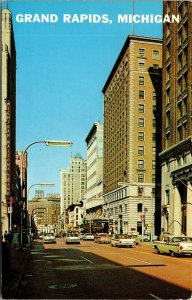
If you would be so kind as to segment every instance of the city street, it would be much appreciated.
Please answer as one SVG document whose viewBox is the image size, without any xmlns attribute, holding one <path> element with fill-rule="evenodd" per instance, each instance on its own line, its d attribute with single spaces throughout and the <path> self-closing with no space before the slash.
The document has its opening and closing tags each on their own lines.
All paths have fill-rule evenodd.
<svg viewBox="0 0 192 300">
<path fill-rule="evenodd" d="M 192 259 L 190 256 L 182 257 L 172 257 L 165 255 L 154 254 L 153 250 L 150 244 L 144 244 L 136 246 L 133 248 L 117 248 L 107 244 L 98 244 L 91 241 L 81 241 L 80 245 L 70 244 L 66 245 L 63 238 L 57 238 L 57 243 L 43 245 L 40 239 L 35 245 L 34 249 L 31 249 L 31 254 L 17 292 L 17 299 L 190 299 L 192 287 Z"/>
</svg>

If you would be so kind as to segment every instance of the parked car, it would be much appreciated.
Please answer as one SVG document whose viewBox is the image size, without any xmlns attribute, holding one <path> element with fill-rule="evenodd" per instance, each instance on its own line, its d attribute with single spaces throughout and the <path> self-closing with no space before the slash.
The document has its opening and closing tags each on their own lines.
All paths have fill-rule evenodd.
<svg viewBox="0 0 192 300">
<path fill-rule="evenodd" d="M 124 234 L 116 234 L 112 236 L 111 241 L 111 246 L 124 247 L 133 247 L 135 244 L 135 240 L 134 238 L 130 238 L 128 235 Z"/>
<path fill-rule="evenodd" d="M 78 233 L 68 233 L 66 236 L 65 240 L 66 244 L 71 243 L 75 243 L 80 244 L 80 237 Z"/>
<path fill-rule="evenodd" d="M 153 246 L 154 250 L 155 248 L 155 253 L 159 254 L 160 253 L 166 253 L 171 255 L 171 256 L 188 254 L 192 255 L 192 237 L 180 236 L 175 236 L 167 234 L 163 235 L 161 240 L 159 241 L 154 241 Z"/>
<path fill-rule="evenodd" d="M 97 233 L 94 238 L 95 238 L 95 242 L 98 243 L 104 243 L 109 244 L 111 241 L 110 236 L 106 233 Z"/>
<path fill-rule="evenodd" d="M 56 239 L 54 234 L 52 233 L 46 233 L 43 238 L 43 243 L 56 243 Z"/>
<path fill-rule="evenodd" d="M 138 245 L 139 245 L 142 240 L 141 234 L 140 236 L 139 233 L 135 231 L 130 231 L 132 232 L 128 232 L 127 234 L 129 237 L 130 238 L 135 239 L 135 244 Z"/>
<path fill-rule="evenodd" d="M 44 237 L 44 233 L 40 232 L 42 233 L 39 233 L 38 237 L 39 239 L 43 239 Z"/>
<path fill-rule="evenodd" d="M 94 235 L 91 233 L 84 233 L 84 234 L 82 238 L 83 240 L 87 240 L 94 241 Z"/>
</svg>

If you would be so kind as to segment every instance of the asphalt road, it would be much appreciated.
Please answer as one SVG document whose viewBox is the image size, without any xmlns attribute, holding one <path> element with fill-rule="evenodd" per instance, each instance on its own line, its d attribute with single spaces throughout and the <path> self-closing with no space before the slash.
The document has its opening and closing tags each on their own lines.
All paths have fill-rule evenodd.
<svg viewBox="0 0 192 300">
<path fill-rule="evenodd" d="M 132 248 L 118 248 L 105 244 L 98 244 L 91 241 L 82 241 L 80 245 L 76 245 L 70 244 L 66 245 L 63 238 L 58 238 L 56 244 L 49 244 L 43 245 L 41 241 L 36 242 L 35 249 L 32 249 L 26 269 L 17 292 L 17 299 L 190 299 L 192 296 L 192 257 L 172 257 L 165 255 L 154 254 L 152 247 L 148 244 L 139 245 Z"/>
</svg>

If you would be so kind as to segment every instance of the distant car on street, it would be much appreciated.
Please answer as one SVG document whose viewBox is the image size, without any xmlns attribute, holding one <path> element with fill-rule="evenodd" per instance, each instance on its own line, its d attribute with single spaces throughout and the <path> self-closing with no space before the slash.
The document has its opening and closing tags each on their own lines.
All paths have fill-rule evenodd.
<svg viewBox="0 0 192 300">
<path fill-rule="evenodd" d="M 80 235 L 77 233 L 68 233 L 66 236 L 65 240 L 66 244 L 73 243 L 81 244 L 80 243 Z"/>
<path fill-rule="evenodd" d="M 56 243 L 56 239 L 54 234 L 52 233 L 46 233 L 43 238 L 43 243 Z"/>
<path fill-rule="evenodd" d="M 94 238 L 95 239 L 95 243 L 104 243 L 109 244 L 111 241 L 110 236 L 106 233 L 97 233 Z"/>
<path fill-rule="evenodd" d="M 116 234 L 111 237 L 111 246 L 124 247 L 133 247 L 135 244 L 135 240 L 134 238 L 130 238 L 127 234 Z"/>
<path fill-rule="evenodd" d="M 94 235 L 91 233 L 84 233 L 83 237 L 81 238 L 84 240 L 94 241 Z"/>
</svg>

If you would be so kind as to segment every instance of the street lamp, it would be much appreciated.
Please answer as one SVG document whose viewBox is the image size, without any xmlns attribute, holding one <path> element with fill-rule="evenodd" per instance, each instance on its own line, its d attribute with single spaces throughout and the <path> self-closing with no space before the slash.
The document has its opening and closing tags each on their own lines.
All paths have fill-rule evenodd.
<svg viewBox="0 0 192 300">
<path fill-rule="evenodd" d="M 23 238 L 23 201 L 23 162 L 24 156 L 27 151 L 32 145 L 37 144 L 44 144 L 47 146 L 67 147 L 71 147 L 73 143 L 69 141 L 59 140 L 42 140 L 40 141 L 35 141 L 29 144 L 21 154 L 21 161 L 20 166 L 21 172 L 20 181 L 21 195 L 20 199 L 21 203 L 21 213 L 20 218 L 21 216 L 20 225 L 20 247 L 22 250 Z"/>
<path fill-rule="evenodd" d="M 29 198 L 29 192 L 31 188 L 35 186 L 48 187 L 53 187 L 56 185 L 52 183 L 35 183 L 37 184 L 32 184 L 29 188 L 27 192 L 27 201 Z"/>
</svg>

